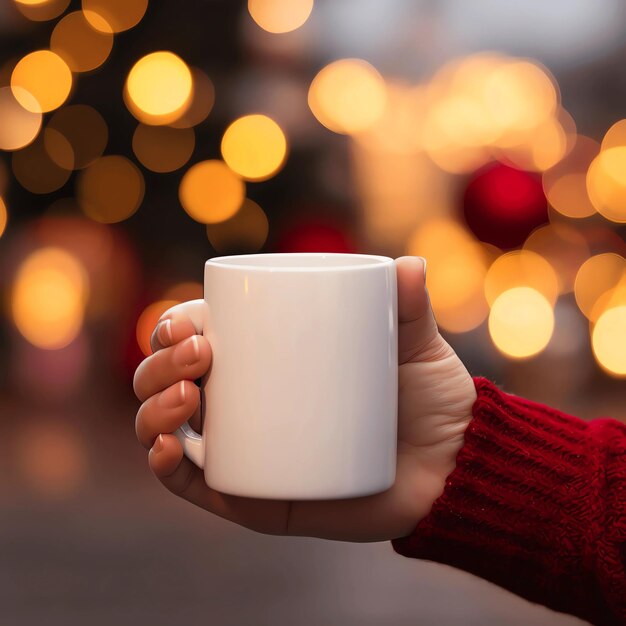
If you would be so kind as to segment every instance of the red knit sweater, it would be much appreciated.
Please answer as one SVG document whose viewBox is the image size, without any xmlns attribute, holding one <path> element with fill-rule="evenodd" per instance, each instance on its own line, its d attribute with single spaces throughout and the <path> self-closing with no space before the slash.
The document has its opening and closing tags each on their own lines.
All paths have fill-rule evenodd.
<svg viewBox="0 0 626 626">
<path fill-rule="evenodd" d="M 391 540 L 394 550 L 403 555 L 445 563 L 480 576 L 532 601 L 578 616 L 595 624 L 626 624 L 626 425 L 612 419 L 599 419 L 587 422 L 552 409 L 503 392 L 485 379 L 476 378 L 477 399 L 473 408 L 473 418 L 466 432 L 464 445 L 458 455 L 456 468 L 447 480 L 444 492 L 410 536 Z"/>
</svg>

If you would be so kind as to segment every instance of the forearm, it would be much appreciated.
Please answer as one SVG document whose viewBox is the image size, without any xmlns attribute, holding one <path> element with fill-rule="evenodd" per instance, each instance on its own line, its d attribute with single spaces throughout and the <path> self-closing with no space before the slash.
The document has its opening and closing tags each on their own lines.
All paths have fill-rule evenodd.
<svg viewBox="0 0 626 626">
<path fill-rule="evenodd" d="M 626 623 L 626 427 L 615 420 L 597 420 L 589 423 L 537 404 L 503 393 L 485 379 L 475 379 L 478 397 L 474 407 L 474 417 L 465 435 L 465 443 L 457 458 L 457 467 L 448 478 L 444 493 L 434 504 L 431 511 L 410 536 L 393 540 L 393 549 L 404 555 L 446 563 L 478 575 L 531 600 L 561 611 L 569 612 L 596 623 Z"/>
</svg>

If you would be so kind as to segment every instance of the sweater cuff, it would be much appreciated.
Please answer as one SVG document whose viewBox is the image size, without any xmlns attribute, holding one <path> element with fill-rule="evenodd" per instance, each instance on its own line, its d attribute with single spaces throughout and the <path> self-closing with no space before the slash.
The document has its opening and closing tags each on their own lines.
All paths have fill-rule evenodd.
<svg viewBox="0 0 626 626">
<path fill-rule="evenodd" d="M 590 436 L 591 424 L 552 409 L 503 392 L 485 378 L 474 378 L 478 398 L 473 407 L 473 418 L 465 433 L 465 442 L 457 457 L 456 468 L 449 476 L 443 493 L 411 535 L 392 540 L 393 549 L 402 555 L 445 563 L 480 576 L 530 600 L 598 622 L 599 613 L 610 615 L 594 573 L 597 535 L 604 526 L 604 508 L 596 500 L 605 480 L 602 455 L 595 437 Z"/>
</svg>

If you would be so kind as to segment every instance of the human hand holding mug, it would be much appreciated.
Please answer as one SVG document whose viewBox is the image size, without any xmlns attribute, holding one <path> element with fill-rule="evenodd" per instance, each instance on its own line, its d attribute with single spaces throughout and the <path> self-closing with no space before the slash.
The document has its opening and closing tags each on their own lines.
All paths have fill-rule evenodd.
<svg viewBox="0 0 626 626">
<path fill-rule="evenodd" d="M 163 317 L 151 339 L 155 353 L 138 366 L 134 388 L 142 403 L 135 422 L 138 438 L 149 450 L 151 469 L 169 490 L 214 513 L 259 532 L 358 541 L 378 541 L 408 534 L 440 495 L 460 449 L 475 397 L 473 381 L 464 366 L 437 331 L 424 286 L 424 261 L 413 256 L 392 260 L 362 255 L 254 255 L 208 261 L 205 292 L 209 307 L 198 301 L 173 307 Z M 203 439 L 184 426 L 188 419 L 197 429 L 201 391 L 191 381 L 210 372 L 205 382 L 207 419 Z M 216 357 L 211 369 L 212 343 Z M 395 301 L 397 275 L 397 321 Z"/>
</svg>

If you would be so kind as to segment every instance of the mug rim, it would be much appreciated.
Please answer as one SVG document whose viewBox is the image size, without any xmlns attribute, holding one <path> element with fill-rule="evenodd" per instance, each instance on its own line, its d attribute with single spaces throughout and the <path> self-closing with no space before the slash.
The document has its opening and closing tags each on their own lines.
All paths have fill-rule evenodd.
<svg viewBox="0 0 626 626">
<path fill-rule="evenodd" d="M 210 266 L 234 270 L 243 270 L 267 272 L 321 272 L 344 271 L 361 271 L 392 264 L 395 259 L 385 256 L 354 253 L 296 252 L 294 253 L 259 253 L 239 255 L 229 255 L 212 257 L 205 262 L 205 267 Z M 253 262 L 246 263 L 245 260 L 253 261 L 260 258 L 266 259 L 270 257 L 278 259 L 283 258 L 320 258 L 331 257 L 336 259 L 347 258 L 356 258 L 363 259 L 363 263 L 354 264 L 324 265 L 317 265 L 311 266 L 301 265 L 283 266 L 279 264 L 271 265 L 258 265 Z M 234 259 L 241 260 L 243 262 L 228 262 Z"/>
</svg>

